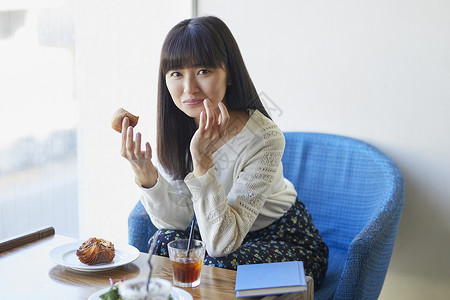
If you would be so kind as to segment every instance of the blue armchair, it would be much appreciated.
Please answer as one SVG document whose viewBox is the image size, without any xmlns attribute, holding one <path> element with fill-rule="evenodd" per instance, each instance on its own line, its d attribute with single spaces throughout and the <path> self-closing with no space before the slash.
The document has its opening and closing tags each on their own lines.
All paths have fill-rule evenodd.
<svg viewBox="0 0 450 300">
<path fill-rule="evenodd" d="M 320 289 L 314 293 L 315 299 L 376 299 L 380 293 L 388 267 L 392 252 L 404 200 L 404 186 L 403 177 L 393 161 L 377 149 L 361 141 L 341 136 L 313 133 L 286 132 L 286 148 L 283 158 L 284 174 L 295 186 L 300 198 L 312 215 L 314 223 L 321 233 L 329 248 L 329 264 L 327 273 Z M 147 242 L 156 229 L 151 223 L 142 205 L 138 202 L 129 217 L 129 243 L 144 252 L 148 251 Z"/>
<path fill-rule="evenodd" d="M 286 147 L 283 158 L 284 174 L 295 186 L 300 198 L 305 204 L 329 249 L 329 264 L 327 273 L 320 289 L 315 292 L 315 299 L 377 299 L 381 290 L 389 264 L 404 201 L 404 183 L 402 175 L 393 161 L 377 149 L 361 141 L 345 137 L 325 134 L 289 132 L 285 133 Z"/>
</svg>

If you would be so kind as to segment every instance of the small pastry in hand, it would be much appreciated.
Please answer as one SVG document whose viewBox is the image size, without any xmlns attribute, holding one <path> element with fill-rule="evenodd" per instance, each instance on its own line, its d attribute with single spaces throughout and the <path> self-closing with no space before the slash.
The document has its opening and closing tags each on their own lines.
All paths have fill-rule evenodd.
<svg viewBox="0 0 450 300">
<path fill-rule="evenodd" d="M 114 245 L 110 242 L 103 239 L 99 238 L 92 237 L 85 241 L 79 248 L 76 252 L 77 256 L 81 262 L 88 265 L 92 265 L 102 263 L 110 263 L 115 256 L 115 250 Z"/>
<path fill-rule="evenodd" d="M 112 120 L 111 125 L 114 130 L 120 133 L 121 133 L 123 120 L 126 117 L 128 117 L 130 124 L 130 126 L 134 127 L 136 126 L 138 122 L 139 116 L 136 116 L 130 113 L 124 109 L 123 108 L 119 108 L 114 114 Z"/>
</svg>

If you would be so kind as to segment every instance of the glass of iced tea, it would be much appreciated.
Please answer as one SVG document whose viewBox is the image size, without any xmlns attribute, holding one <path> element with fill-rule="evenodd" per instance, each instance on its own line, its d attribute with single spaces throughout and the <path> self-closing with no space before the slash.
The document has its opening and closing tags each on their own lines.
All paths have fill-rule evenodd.
<svg viewBox="0 0 450 300">
<path fill-rule="evenodd" d="M 188 239 L 180 239 L 169 242 L 168 246 L 169 256 L 172 264 L 173 280 L 174 285 L 182 287 L 195 287 L 199 285 L 201 280 L 201 270 L 205 254 L 205 248 L 206 244 L 202 241 L 193 239 L 190 246 L 189 255 L 187 256 Z"/>
</svg>

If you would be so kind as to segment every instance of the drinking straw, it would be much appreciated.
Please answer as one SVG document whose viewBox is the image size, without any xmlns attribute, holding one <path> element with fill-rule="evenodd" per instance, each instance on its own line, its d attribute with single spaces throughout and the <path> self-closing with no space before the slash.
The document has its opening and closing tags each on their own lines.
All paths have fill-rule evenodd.
<svg viewBox="0 0 450 300">
<path fill-rule="evenodd" d="M 193 231 L 195 223 L 195 219 L 193 219 L 191 223 L 191 225 L 189 237 L 187 248 L 186 258 L 189 258 L 190 250 L 193 237 Z"/>
<path fill-rule="evenodd" d="M 153 268 L 152 263 L 151 265 L 151 260 L 154 250 L 155 245 L 157 240 L 158 240 L 159 235 L 161 232 L 159 229 L 153 236 L 149 251 L 148 266 L 149 264 L 149 271 L 146 288 L 147 294 L 149 291 L 149 286 L 152 274 Z"/>
</svg>

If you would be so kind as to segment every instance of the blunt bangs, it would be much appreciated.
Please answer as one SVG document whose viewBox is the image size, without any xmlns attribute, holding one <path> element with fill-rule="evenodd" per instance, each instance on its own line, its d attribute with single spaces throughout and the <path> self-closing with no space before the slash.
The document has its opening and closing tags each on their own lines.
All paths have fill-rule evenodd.
<svg viewBox="0 0 450 300">
<path fill-rule="evenodd" d="M 210 68 L 220 68 L 226 66 L 228 60 L 224 49 L 226 49 L 220 36 L 217 32 L 213 32 L 204 26 L 197 26 L 196 24 L 188 23 L 174 28 L 168 35 L 163 46 L 161 56 L 161 71 L 163 75 L 172 70 L 201 67 Z"/>
</svg>

